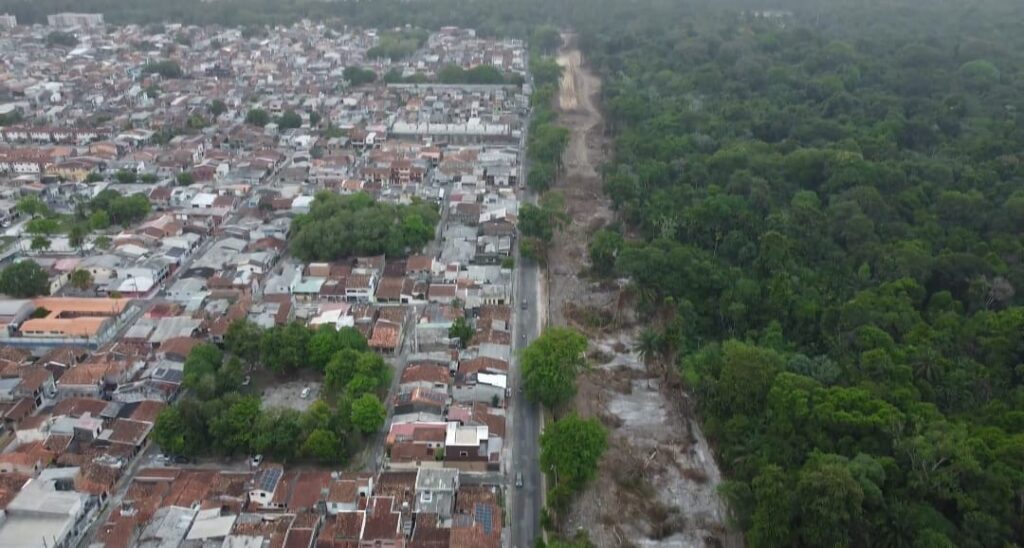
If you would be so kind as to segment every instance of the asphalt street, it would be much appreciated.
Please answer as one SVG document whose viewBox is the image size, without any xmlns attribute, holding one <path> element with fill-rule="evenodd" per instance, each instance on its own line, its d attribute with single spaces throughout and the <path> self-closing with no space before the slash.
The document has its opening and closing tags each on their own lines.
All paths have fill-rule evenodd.
<svg viewBox="0 0 1024 548">
<path fill-rule="evenodd" d="M 510 383 L 514 395 L 511 399 L 510 419 L 509 424 L 512 460 L 509 470 L 509 493 L 511 544 L 512 548 L 524 548 L 532 545 L 541 533 L 540 522 L 543 488 L 539 465 L 540 410 L 538 405 L 527 400 L 520 392 L 522 380 L 519 356 L 522 350 L 539 335 L 541 327 L 541 308 L 539 288 L 539 266 L 533 261 L 526 262 L 519 253 L 517 245 L 513 307 L 514 321 Z M 519 148 L 523 153 L 519 176 L 524 189 L 521 193 L 521 203 L 536 203 L 537 195 L 525 187 L 529 167 L 525 152 L 528 138 L 528 128 L 524 128 Z M 522 487 L 515 487 L 515 475 L 520 472 L 524 478 Z"/>
</svg>

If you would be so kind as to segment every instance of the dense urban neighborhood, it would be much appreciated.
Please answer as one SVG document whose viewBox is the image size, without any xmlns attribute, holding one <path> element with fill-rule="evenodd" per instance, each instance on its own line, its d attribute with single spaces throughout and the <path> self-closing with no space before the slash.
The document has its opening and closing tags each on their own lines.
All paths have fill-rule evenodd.
<svg viewBox="0 0 1024 548">
<path fill-rule="evenodd" d="M 518 288 L 517 226 L 526 180 L 525 153 L 531 89 L 524 42 L 478 37 L 470 28 L 366 30 L 305 22 L 267 32 L 173 25 L 108 27 L 100 14 L 52 14 L 47 25 L 19 26 L 12 16 L 1 18 L 0 193 L 4 269 L 0 278 L 0 405 L 6 445 L 0 456 L 0 546 L 304 547 L 409 546 L 496 547 L 509 544 L 509 493 L 524 486 L 511 467 L 515 407 L 521 394 L 513 378 L 516 350 L 528 335 L 515 327 L 518 315 L 536 307 L 535 287 Z"/>
</svg>

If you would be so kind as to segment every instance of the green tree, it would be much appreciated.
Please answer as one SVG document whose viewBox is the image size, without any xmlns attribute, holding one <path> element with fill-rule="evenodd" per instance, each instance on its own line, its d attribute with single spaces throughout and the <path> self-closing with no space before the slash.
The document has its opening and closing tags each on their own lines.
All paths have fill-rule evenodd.
<svg viewBox="0 0 1024 548">
<path fill-rule="evenodd" d="M 376 80 L 377 76 L 374 71 L 355 66 L 348 66 L 343 71 L 343 78 L 352 86 L 358 86 L 368 84 L 373 82 Z"/>
<path fill-rule="evenodd" d="M 51 247 L 52 243 L 50 239 L 45 236 L 41 234 L 36 234 L 31 240 L 31 249 L 35 251 L 46 251 Z"/>
<path fill-rule="evenodd" d="M 292 129 L 301 127 L 302 123 L 301 117 L 293 110 L 286 110 L 277 120 L 277 124 L 280 129 Z"/>
<path fill-rule="evenodd" d="M 537 48 L 542 52 L 549 54 L 555 52 L 561 46 L 562 42 L 561 35 L 556 27 L 549 25 L 543 25 L 534 29 L 530 42 L 533 46 Z"/>
<path fill-rule="evenodd" d="M 816 454 L 805 464 L 798 477 L 796 491 L 801 519 L 800 535 L 807 546 L 842 546 L 851 544 L 861 519 L 864 492 L 842 457 L 835 455 Z"/>
<path fill-rule="evenodd" d="M 387 414 L 386 408 L 374 394 L 364 394 L 352 402 L 351 417 L 351 422 L 358 430 L 364 434 L 370 434 L 379 431 L 384 424 Z"/>
<path fill-rule="evenodd" d="M 164 78 L 173 79 L 182 78 L 184 74 L 179 64 L 172 60 L 162 60 L 155 62 L 147 62 L 142 69 L 143 74 L 157 74 Z"/>
<path fill-rule="evenodd" d="M 81 269 L 77 269 L 70 274 L 70 284 L 75 288 L 84 291 L 93 287 L 94 283 L 93 276 L 88 270 Z"/>
<path fill-rule="evenodd" d="M 49 277 L 45 270 L 32 260 L 23 260 L 7 267 L 0 271 L 0 292 L 10 297 L 19 298 L 29 298 L 49 294 Z"/>
<path fill-rule="evenodd" d="M 59 31 L 52 31 L 47 34 L 45 41 L 48 47 L 61 47 L 70 49 L 78 45 L 79 41 L 72 33 Z"/>
<path fill-rule="evenodd" d="M 104 230 L 110 226 L 110 218 L 107 212 L 102 210 L 98 210 L 90 214 L 88 222 L 90 228 L 94 230 Z"/>
<path fill-rule="evenodd" d="M 152 432 L 152 439 L 161 449 L 164 453 L 172 455 L 182 455 L 188 452 L 185 438 L 187 429 L 185 423 L 177 406 L 163 408 L 157 417 Z"/>
<path fill-rule="evenodd" d="M 586 338 L 581 334 L 569 328 L 548 328 L 523 351 L 520 362 L 522 367 L 523 383 L 526 396 L 532 401 L 541 403 L 550 409 L 558 408 L 570 401 L 576 390 L 575 380 L 577 373 L 586 366 L 585 353 L 587 345 Z"/>
<path fill-rule="evenodd" d="M 304 441 L 302 437 L 301 413 L 293 409 L 281 408 L 273 408 L 263 412 L 254 428 L 255 432 L 252 442 L 254 452 L 285 461 L 292 459 L 298 454 L 299 449 Z"/>
<path fill-rule="evenodd" d="M 340 442 L 336 434 L 329 430 L 319 428 L 312 431 L 302 444 L 301 453 L 307 457 L 311 458 L 323 463 L 338 462 L 341 452 Z"/>
<path fill-rule="evenodd" d="M 16 205 L 16 211 L 22 214 L 32 217 L 47 216 L 51 214 L 49 207 L 41 200 L 38 197 L 29 195 L 19 199 Z"/>
<path fill-rule="evenodd" d="M 470 326 L 464 317 L 458 317 L 450 327 L 448 333 L 449 338 L 454 339 L 459 339 L 461 348 L 466 348 L 473 336 L 475 331 L 472 326 Z"/>
<path fill-rule="evenodd" d="M 257 436 L 253 426 L 259 423 L 261 413 L 259 398 L 252 396 L 239 396 L 235 394 L 231 397 L 225 398 L 221 402 L 226 406 L 223 411 L 212 416 L 209 421 L 209 432 L 219 448 L 228 454 L 247 453 L 251 451 Z"/>
<path fill-rule="evenodd" d="M 253 108 L 248 111 L 245 118 L 245 123 L 259 127 L 265 127 L 270 121 L 270 115 L 265 110 L 258 108 Z"/>
<path fill-rule="evenodd" d="M 589 245 L 589 251 L 591 266 L 594 272 L 601 276 L 609 276 L 613 273 L 616 259 L 624 244 L 622 237 L 618 232 L 606 229 L 601 229 L 595 233 Z"/>
<path fill-rule="evenodd" d="M 238 357 L 248 364 L 256 364 L 260 362 L 260 343 L 264 330 L 254 323 L 245 319 L 239 319 L 232 322 L 225 333 L 224 342 L 225 349 L 231 354 Z"/>
<path fill-rule="evenodd" d="M 194 176 L 190 171 L 182 171 L 175 176 L 176 182 L 178 186 L 188 186 L 194 184 L 195 181 Z"/>
<path fill-rule="evenodd" d="M 76 223 L 71 226 L 68 232 L 68 242 L 70 246 L 77 250 L 81 250 L 85 243 L 85 239 L 88 234 L 88 227 L 81 223 Z"/>
<path fill-rule="evenodd" d="M 278 373 L 290 372 L 307 366 L 309 358 L 309 342 L 312 336 L 310 331 L 303 325 L 295 321 L 284 326 L 276 326 L 266 330 L 262 333 L 260 341 L 260 349 L 261 363 Z"/>
<path fill-rule="evenodd" d="M 210 104 L 208 108 L 211 115 L 216 118 L 223 114 L 227 111 L 227 106 L 225 102 L 219 99 L 214 99 Z"/>
<path fill-rule="evenodd" d="M 183 386 L 187 389 L 193 391 L 201 400 L 208 400 L 218 396 L 216 376 L 223 362 L 223 355 L 217 347 L 211 344 L 201 344 L 192 349 L 186 359 L 184 366 Z"/>
<path fill-rule="evenodd" d="M 573 413 L 548 426 L 541 435 L 540 442 L 541 449 L 540 462 L 541 470 L 555 477 L 556 486 L 565 486 L 572 492 L 579 491 L 596 476 L 599 462 L 607 446 L 607 433 L 603 426 L 595 419 L 582 419 Z"/>
<path fill-rule="evenodd" d="M 122 169 L 123 170 L 118 170 L 115 174 L 115 178 L 118 183 L 123 184 L 132 184 L 137 183 L 138 177 L 135 171 Z"/>
</svg>

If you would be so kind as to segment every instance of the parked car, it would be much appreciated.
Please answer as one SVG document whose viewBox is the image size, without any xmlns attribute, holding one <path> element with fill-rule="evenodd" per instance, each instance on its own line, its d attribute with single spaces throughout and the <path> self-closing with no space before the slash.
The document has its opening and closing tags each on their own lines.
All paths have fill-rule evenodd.
<svg viewBox="0 0 1024 548">
<path fill-rule="evenodd" d="M 311 392 L 311 388 L 310 387 L 306 387 L 301 391 L 300 396 L 303 400 L 304 399 L 308 398 Z"/>
<path fill-rule="evenodd" d="M 516 474 L 515 481 L 515 487 L 519 488 L 523 487 L 523 477 L 521 472 L 517 472 Z"/>
<path fill-rule="evenodd" d="M 251 382 L 251 375 L 245 375 L 242 382 L 242 386 L 248 386 Z"/>
<path fill-rule="evenodd" d="M 258 454 L 251 457 L 250 461 L 250 465 L 255 468 L 259 466 L 263 461 L 263 456 L 262 454 Z"/>
<path fill-rule="evenodd" d="M 528 308 L 528 304 L 526 300 L 523 300 L 521 303 L 521 309 L 523 310 L 527 310 Z"/>
</svg>

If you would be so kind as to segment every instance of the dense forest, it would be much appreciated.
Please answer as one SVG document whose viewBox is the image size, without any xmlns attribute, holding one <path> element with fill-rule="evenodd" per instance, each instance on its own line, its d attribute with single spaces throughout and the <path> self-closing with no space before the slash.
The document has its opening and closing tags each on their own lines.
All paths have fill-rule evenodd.
<svg viewBox="0 0 1024 548">
<path fill-rule="evenodd" d="M 583 34 L 585 55 L 605 79 L 603 101 L 614 140 L 614 160 L 605 167 L 605 187 L 621 219 L 620 238 L 602 238 L 595 270 L 631 278 L 652 326 L 647 342 L 666 360 L 677 361 L 729 481 L 722 487 L 751 546 L 1002 546 L 1024 542 L 1024 338 L 1024 196 L 1021 152 L 1024 148 L 1024 36 L 1020 3 L 934 3 L 896 9 L 870 3 L 847 9 L 822 5 L 767 17 L 736 11 L 688 14 L 667 7 Z"/>
</svg>

